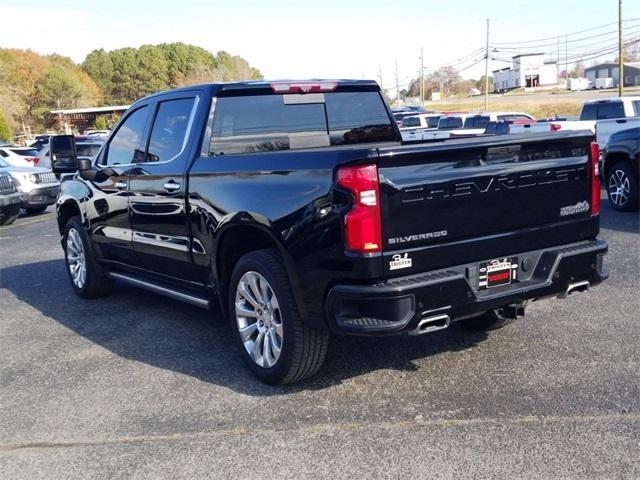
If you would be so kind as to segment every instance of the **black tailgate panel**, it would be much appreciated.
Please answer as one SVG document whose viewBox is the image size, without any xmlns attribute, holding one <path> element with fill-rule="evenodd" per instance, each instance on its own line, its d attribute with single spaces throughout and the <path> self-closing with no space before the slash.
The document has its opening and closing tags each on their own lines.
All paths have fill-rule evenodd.
<svg viewBox="0 0 640 480">
<path fill-rule="evenodd" d="M 562 227 L 562 242 L 578 241 L 591 233 L 590 202 L 591 177 L 588 155 L 590 135 L 551 135 L 535 136 L 531 134 L 498 141 L 487 137 L 380 151 L 379 173 L 381 184 L 382 223 L 385 255 L 421 248 L 437 258 L 440 250 L 434 246 L 442 245 L 441 253 L 459 253 L 459 259 L 474 260 L 474 252 L 480 259 L 509 253 L 509 236 L 520 238 L 519 243 L 526 245 L 527 234 L 536 245 L 542 242 L 534 237 L 548 233 L 551 241 L 553 228 Z M 425 262 L 414 262 L 412 270 L 422 270 Z M 430 267 L 439 262 L 428 261 Z M 485 241 L 492 237 L 496 239 L 492 242 Z M 398 273 L 407 274 L 407 269 Z"/>
</svg>

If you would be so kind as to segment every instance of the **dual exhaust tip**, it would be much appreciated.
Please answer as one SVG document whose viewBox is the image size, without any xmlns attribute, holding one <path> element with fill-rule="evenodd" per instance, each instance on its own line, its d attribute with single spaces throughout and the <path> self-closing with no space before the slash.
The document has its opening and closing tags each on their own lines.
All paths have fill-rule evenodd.
<svg viewBox="0 0 640 480">
<path fill-rule="evenodd" d="M 409 335 L 415 336 L 430 333 L 448 328 L 451 322 L 450 315 L 442 314 L 432 316 L 421 319 L 416 327 L 408 332 Z M 506 319 L 517 319 L 524 316 L 525 312 L 525 303 L 515 303 L 495 310 L 495 313 L 498 317 Z M 590 286 L 590 282 L 586 281 L 583 281 L 569 284 L 565 292 L 559 295 L 560 298 L 565 298 L 574 293 L 586 292 Z"/>
</svg>

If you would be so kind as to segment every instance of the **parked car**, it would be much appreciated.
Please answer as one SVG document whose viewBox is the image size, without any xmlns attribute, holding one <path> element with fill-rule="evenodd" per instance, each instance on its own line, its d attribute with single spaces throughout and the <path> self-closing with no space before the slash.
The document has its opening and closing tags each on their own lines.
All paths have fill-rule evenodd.
<svg viewBox="0 0 640 480">
<path fill-rule="evenodd" d="M 413 115 L 405 117 L 402 121 L 401 128 L 405 129 L 412 128 L 430 128 L 434 129 L 437 128 L 438 120 L 444 115 L 436 113 L 423 113 L 421 114 Z"/>
<path fill-rule="evenodd" d="M 28 166 L 26 167 L 12 165 L 0 158 L 0 172 L 9 174 L 13 179 L 18 191 L 23 192 L 22 207 L 30 213 L 38 213 L 43 211 L 50 205 L 54 204 L 60 189 L 60 184 L 53 172 L 49 169 Z"/>
<path fill-rule="evenodd" d="M 327 353 L 328 332 L 366 335 L 425 334 L 446 328 L 455 320 L 475 329 L 496 329 L 523 315 L 526 301 L 582 292 L 606 279 L 602 264 L 608 246 L 598 238 L 600 187 L 597 174 L 597 149 L 590 134 L 574 133 L 471 138 L 402 146 L 400 133 L 375 81 L 337 81 L 238 82 L 192 86 L 148 96 L 132 104 L 94 160 L 77 160 L 78 174 L 63 183 L 56 207 L 71 287 L 82 298 L 108 294 L 116 280 L 206 308 L 217 303 L 229 319 L 241 356 L 253 373 L 267 383 L 278 384 L 296 382 L 318 371 Z M 52 156 L 74 151 L 73 136 L 51 139 Z"/>
<path fill-rule="evenodd" d="M 23 195 L 17 190 L 16 185 L 12 177 L 7 173 L 0 171 L 0 226 L 13 223 L 18 216 L 19 215 L 23 199 Z"/>
<path fill-rule="evenodd" d="M 440 118 L 438 125 L 438 129 L 448 131 L 450 136 L 471 136 L 484 134 L 486 128 L 489 122 L 503 120 L 535 120 L 534 117 L 522 112 L 491 112 L 479 114 L 465 114 L 447 115 Z"/>
<path fill-rule="evenodd" d="M 628 96 L 586 101 L 583 105 L 578 120 L 552 121 L 547 124 L 539 123 L 534 130 L 539 132 L 546 131 L 588 130 L 599 135 L 597 140 L 601 147 L 605 145 L 609 135 L 616 131 L 631 128 L 636 125 L 637 118 L 640 114 L 640 96 Z"/>
<path fill-rule="evenodd" d="M 620 211 L 637 211 L 639 207 L 639 178 L 640 138 L 640 127 L 614 132 L 602 152 L 602 169 L 608 196 L 611 207 Z"/>
<path fill-rule="evenodd" d="M 485 128 L 484 134 L 489 135 L 499 135 L 515 133 L 524 133 L 528 131 L 532 125 L 536 123 L 536 120 L 526 119 L 516 119 L 512 120 L 504 120 L 490 121 Z"/>
<path fill-rule="evenodd" d="M 49 138 L 53 135 L 51 134 L 38 134 L 40 135 L 35 135 L 35 140 L 28 146 L 37 150 L 41 150 L 44 147 L 49 144 Z"/>
<path fill-rule="evenodd" d="M 38 156 L 38 151 L 34 148 L 26 147 L 6 146 L 4 147 L 0 147 L 0 158 L 4 159 L 8 163 L 15 166 L 34 166 L 38 164 L 40 160 Z"/>
<path fill-rule="evenodd" d="M 430 113 L 428 114 L 422 114 L 409 116 L 404 118 L 400 129 L 403 140 L 407 141 L 424 140 L 428 132 L 436 130 L 438 124 L 438 120 L 442 117 L 442 114 L 434 113 Z"/>
</svg>

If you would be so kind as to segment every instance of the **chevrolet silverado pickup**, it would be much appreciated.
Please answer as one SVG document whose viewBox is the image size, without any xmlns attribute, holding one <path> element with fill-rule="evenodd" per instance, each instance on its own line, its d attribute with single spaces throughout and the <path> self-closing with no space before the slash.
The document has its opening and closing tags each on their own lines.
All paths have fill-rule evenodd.
<svg viewBox="0 0 640 480">
<path fill-rule="evenodd" d="M 241 82 L 188 87 L 147 96 L 131 106 L 93 160 L 77 159 L 77 173 L 63 181 L 57 204 L 58 225 L 72 288 L 82 298 L 108 294 L 114 281 L 155 292 L 205 308 L 220 308 L 230 324 L 242 357 L 254 374 L 269 384 L 296 382 L 317 372 L 326 356 L 329 333 L 365 335 L 422 334 L 442 330 L 456 320 L 477 329 L 496 329 L 523 315 L 527 301 L 582 292 L 606 279 L 602 261 L 608 246 L 598 238 L 600 197 L 597 147 L 590 132 L 471 138 L 406 145 L 375 81 L 313 81 Z M 52 156 L 74 159 L 74 137 L 61 136 L 51 139 Z"/>
</svg>

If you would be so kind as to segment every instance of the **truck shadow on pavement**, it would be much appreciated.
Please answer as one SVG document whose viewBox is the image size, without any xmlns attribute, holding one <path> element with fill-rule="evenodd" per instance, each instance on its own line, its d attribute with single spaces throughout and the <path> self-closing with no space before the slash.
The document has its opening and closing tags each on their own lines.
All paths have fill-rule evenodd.
<svg viewBox="0 0 640 480">
<path fill-rule="evenodd" d="M 124 358 L 191 376 L 203 381 L 233 389 L 239 393 L 258 396 L 280 395 L 303 390 L 318 390 L 340 383 L 346 379 L 383 369 L 414 371 L 420 369 L 413 361 L 446 352 L 464 350 L 473 347 L 487 337 L 486 333 L 466 331 L 454 324 L 447 330 L 424 336 L 410 337 L 406 335 L 381 338 L 347 337 L 332 336 L 325 365 L 314 377 L 293 386 L 273 387 L 263 384 L 253 377 L 243 363 L 231 331 L 226 322 L 212 313 L 119 283 L 111 296 L 93 300 L 83 300 L 74 295 L 62 260 L 50 260 L 9 267 L 1 270 L 2 287 L 49 318 L 93 342 Z M 42 282 L 44 286 L 34 287 L 35 282 Z M 62 336 L 50 341 L 64 341 Z"/>
</svg>

